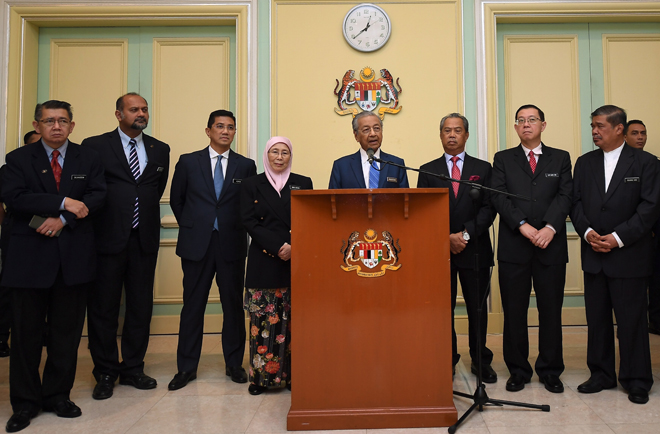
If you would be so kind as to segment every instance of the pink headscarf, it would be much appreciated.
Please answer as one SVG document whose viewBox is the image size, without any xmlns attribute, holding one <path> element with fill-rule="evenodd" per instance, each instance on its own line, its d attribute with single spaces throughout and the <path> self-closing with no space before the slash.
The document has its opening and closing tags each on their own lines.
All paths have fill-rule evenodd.
<svg viewBox="0 0 660 434">
<path fill-rule="evenodd" d="M 279 136 L 276 136 L 269 139 L 264 150 L 263 157 L 264 171 L 269 182 L 281 197 L 281 191 L 288 180 L 291 170 L 293 154 L 292 153 L 292 144 L 288 138 Z M 271 148 L 278 143 L 285 144 L 288 148 L 291 155 L 288 166 L 280 173 L 275 173 L 269 163 L 268 154 Z"/>
</svg>

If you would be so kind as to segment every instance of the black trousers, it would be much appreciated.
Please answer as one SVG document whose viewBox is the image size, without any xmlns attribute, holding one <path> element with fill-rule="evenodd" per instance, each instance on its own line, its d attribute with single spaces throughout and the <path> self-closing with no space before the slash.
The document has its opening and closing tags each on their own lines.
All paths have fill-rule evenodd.
<svg viewBox="0 0 660 434">
<path fill-rule="evenodd" d="M 457 280 L 460 279 L 463 295 L 465 301 L 469 325 L 469 350 L 470 356 L 474 364 L 478 365 L 478 352 L 477 337 L 480 336 L 481 342 L 481 360 L 484 365 L 490 365 L 493 358 L 493 354 L 491 350 L 486 347 L 486 340 L 488 317 L 487 303 L 484 303 L 481 316 L 481 328 L 477 328 L 478 313 L 477 309 L 488 287 L 490 279 L 490 268 L 481 268 L 479 272 L 479 287 L 477 288 L 476 276 L 473 269 L 455 267 L 453 264 L 451 270 L 452 324 L 452 342 L 453 358 L 452 362 L 455 366 L 461 358 L 457 351 L 456 335 L 454 325 L 454 312 L 456 304 L 457 292 Z"/>
<path fill-rule="evenodd" d="M 660 248 L 656 247 L 653 252 L 653 273 L 651 276 L 648 287 L 648 320 L 656 329 L 660 328 Z"/>
<path fill-rule="evenodd" d="M 608 278 L 602 271 L 598 274 L 584 273 L 585 293 L 585 303 L 588 331 L 587 364 L 591 372 L 591 377 L 605 385 L 616 385 L 615 358 L 615 340 L 612 317 L 612 311 L 614 311 L 618 328 L 620 363 L 618 380 L 627 391 L 632 387 L 639 387 L 647 391 L 651 389 L 653 382 L 647 320 L 646 316 L 647 308 L 647 278 L 624 279 Z"/>
<path fill-rule="evenodd" d="M 155 270 L 157 259 L 157 252 L 145 252 L 141 246 L 138 230 L 132 230 L 127 247 L 116 255 L 98 255 L 97 278 L 89 294 L 88 309 L 88 326 L 90 350 L 94 366 L 93 374 L 98 381 L 99 375 L 108 375 L 115 379 L 120 375 L 131 375 L 144 371 L 144 358 L 148 347 L 153 306 L 153 290 Z M 123 288 L 125 292 L 125 303 L 126 307 L 121 342 L 122 363 L 119 362 L 117 339 L 118 320 Z"/>
<path fill-rule="evenodd" d="M 65 286 L 60 272 L 52 288 L 13 288 L 12 306 L 14 315 L 10 361 L 10 400 L 14 413 L 24 409 L 35 413 L 45 405 L 51 405 L 63 399 L 69 399 L 69 394 L 74 384 L 77 362 L 78 350 L 84 322 L 86 299 L 89 284 L 70 286 Z M 44 318 L 48 318 L 49 334 L 47 345 L 47 356 L 42 380 L 39 374 L 39 369 L 42 352 Z"/>
<path fill-rule="evenodd" d="M 234 261 L 225 261 L 222 256 L 222 249 L 227 247 L 221 244 L 217 231 L 213 231 L 207 252 L 201 261 L 191 261 L 182 258 L 183 280 L 183 297 L 184 303 L 181 313 L 177 357 L 178 372 L 187 372 L 197 370 L 201 353 L 205 309 L 214 275 L 219 291 L 223 313 L 222 346 L 226 367 L 237 367 L 242 365 L 246 340 L 245 317 L 243 309 L 243 299 L 245 264 L 245 259 Z"/>
<path fill-rule="evenodd" d="M 9 337 L 11 325 L 12 318 L 12 314 L 11 303 L 12 293 L 11 289 L 0 285 L 0 341 L 7 342 Z"/>
<path fill-rule="evenodd" d="M 534 256 L 528 264 L 516 264 L 499 261 L 499 281 L 504 315 L 503 354 L 505 362 L 511 374 L 521 375 L 527 380 L 531 379 L 533 371 L 528 359 L 529 355 L 529 345 L 527 316 L 529 307 L 532 284 L 535 292 L 539 318 L 538 355 L 535 365 L 535 370 L 539 377 L 546 375 L 560 375 L 564 370 L 562 342 L 562 327 L 561 320 L 566 272 L 566 264 L 554 265 L 544 265 Z"/>
</svg>

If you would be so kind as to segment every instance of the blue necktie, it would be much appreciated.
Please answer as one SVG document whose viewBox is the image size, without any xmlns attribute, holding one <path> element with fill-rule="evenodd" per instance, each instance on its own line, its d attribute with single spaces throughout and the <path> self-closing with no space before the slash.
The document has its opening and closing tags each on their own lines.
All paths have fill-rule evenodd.
<svg viewBox="0 0 660 434">
<path fill-rule="evenodd" d="M 130 139 L 129 144 L 131 147 L 129 157 L 129 164 L 132 174 L 136 181 L 140 176 L 140 166 L 137 154 L 136 147 L 136 142 L 134 139 Z M 136 197 L 135 202 L 133 218 L 132 224 L 132 228 L 137 228 L 139 224 L 139 208 L 138 197 Z"/>
<path fill-rule="evenodd" d="M 222 155 L 218 155 L 217 160 L 215 167 L 214 174 L 214 184 L 216 199 L 219 199 L 220 193 L 221 193 L 224 181 L 224 177 L 222 167 Z M 214 222 L 214 229 L 218 230 L 218 223 L 216 218 Z"/>
<path fill-rule="evenodd" d="M 374 189 L 378 188 L 379 178 L 379 172 L 375 166 L 376 163 L 372 163 L 370 166 L 369 175 L 369 187 L 370 189 Z"/>
</svg>

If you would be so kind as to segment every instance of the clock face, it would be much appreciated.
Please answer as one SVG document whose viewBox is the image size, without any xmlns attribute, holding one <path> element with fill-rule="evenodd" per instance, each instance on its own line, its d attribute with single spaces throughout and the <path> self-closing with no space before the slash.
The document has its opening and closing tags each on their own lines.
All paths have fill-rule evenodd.
<svg viewBox="0 0 660 434">
<path fill-rule="evenodd" d="M 369 52 L 380 49 L 389 39 L 391 32 L 391 23 L 388 15 L 383 9 L 375 5 L 367 3 L 363 3 L 354 7 L 346 14 L 343 25 L 343 33 L 346 40 L 350 46 L 360 51 Z"/>
</svg>

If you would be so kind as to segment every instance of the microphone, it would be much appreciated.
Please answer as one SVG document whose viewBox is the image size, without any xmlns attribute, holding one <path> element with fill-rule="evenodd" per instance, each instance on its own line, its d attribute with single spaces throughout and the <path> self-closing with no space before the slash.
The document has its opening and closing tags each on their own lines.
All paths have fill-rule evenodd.
<svg viewBox="0 0 660 434">
<path fill-rule="evenodd" d="M 374 150 L 370 148 L 366 151 L 368 157 L 368 161 L 370 165 L 373 164 L 374 158 Z"/>
</svg>

